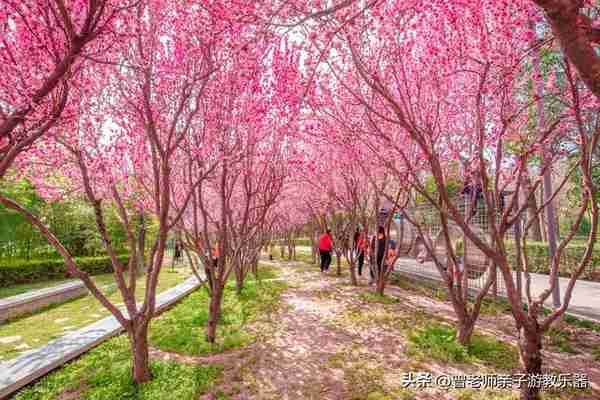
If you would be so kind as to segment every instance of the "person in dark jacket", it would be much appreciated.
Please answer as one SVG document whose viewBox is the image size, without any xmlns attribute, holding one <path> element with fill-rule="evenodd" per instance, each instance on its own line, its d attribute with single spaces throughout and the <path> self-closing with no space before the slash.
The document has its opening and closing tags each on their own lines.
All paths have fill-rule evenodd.
<svg viewBox="0 0 600 400">
<path fill-rule="evenodd" d="M 363 233 L 357 228 L 354 238 L 354 250 L 357 257 L 358 267 L 358 275 L 362 277 L 362 271 L 364 263 L 365 253 L 367 250 L 367 231 L 366 227 Z"/>
<path fill-rule="evenodd" d="M 181 245 L 178 239 L 175 241 L 174 252 L 174 259 L 173 263 L 177 263 L 180 260 L 181 256 Z"/>
<path fill-rule="evenodd" d="M 466 206 L 470 208 L 471 212 L 469 218 L 471 218 L 477 214 L 478 205 L 483 199 L 483 187 L 480 181 L 478 172 L 472 177 L 467 179 L 465 182 L 461 193 L 467 201 Z M 465 215 L 467 211 L 465 208 Z"/>
<path fill-rule="evenodd" d="M 373 238 L 371 242 L 371 251 L 372 257 L 375 257 L 375 264 L 371 270 L 371 279 L 368 285 L 371 285 L 377 278 L 382 271 L 385 254 L 386 239 L 385 230 L 383 226 L 379 226 L 377 233 Z"/>
</svg>

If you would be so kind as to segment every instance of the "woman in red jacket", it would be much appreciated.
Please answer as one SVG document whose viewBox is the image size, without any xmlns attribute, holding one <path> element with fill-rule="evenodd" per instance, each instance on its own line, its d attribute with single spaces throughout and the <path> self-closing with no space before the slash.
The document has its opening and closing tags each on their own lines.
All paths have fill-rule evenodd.
<svg viewBox="0 0 600 400">
<path fill-rule="evenodd" d="M 331 236 L 331 230 L 327 229 L 325 233 L 320 237 L 319 242 L 319 248 L 321 263 L 320 268 L 322 273 L 328 270 L 331 263 L 331 253 L 333 246 L 333 242 Z"/>
</svg>

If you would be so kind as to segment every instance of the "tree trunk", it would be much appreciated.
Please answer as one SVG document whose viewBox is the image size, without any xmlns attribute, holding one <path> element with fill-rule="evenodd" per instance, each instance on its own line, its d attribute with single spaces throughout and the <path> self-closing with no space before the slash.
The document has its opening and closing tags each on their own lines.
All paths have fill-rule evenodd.
<svg viewBox="0 0 600 400">
<path fill-rule="evenodd" d="M 212 293 L 209 308 L 209 317 L 207 326 L 206 331 L 206 338 L 209 343 L 215 343 L 216 335 L 216 330 L 218 322 L 220 315 L 221 303 L 223 292 L 223 287 L 217 284 Z"/>
<path fill-rule="evenodd" d="M 140 213 L 139 220 L 140 218 L 140 228 L 138 237 L 137 250 L 137 255 L 136 276 L 142 276 L 145 271 L 145 254 L 144 256 L 145 248 L 145 233 L 146 233 L 144 217 L 143 213 Z"/>
<path fill-rule="evenodd" d="M 547 243 L 548 241 L 547 230 L 546 221 L 541 218 L 540 219 L 540 224 L 542 237 L 542 241 Z M 543 205 L 543 194 L 544 192 L 543 185 L 544 184 L 540 185 L 540 194 L 538 202 L 537 206 L 540 207 Z"/>
<path fill-rule="evenodd" d="M 527 375 L 538 375 L 542 373 L 542 357 L 541 353 L 542 347 L 542 335 L 539 330 L 531 331 L 522 327 L 519 342 L 519 350 L 521 361 Z M 529 387 L 526 383 L 521 385 L 520 400 L 539 400 L 540 387 Z"/>
<path fill-rule="evenodd" d="M 540 150 L 542 161 L 547 167 L 543 173 L 543 199 L 546 204 L 545 209 L 545 214 L 547 222 L 547 234 L 549 250 L 549 260 L 553 260 L 556 254 L 557 249 L 558 227 L 555 208 L 552 200 L 553 194 L 553 188 L 551 175 L 552 171 L 550 167 L 552 161 L 548 144 L 543 144 Z M 537 102 L 538 122 L 538 126 L 541 128 L 545 126 L 544 100 L 544 82 L 541 80 L 536 80 L 535 87 L 535 93 L 538 99 L 541 99 Z M 549 282 L 554 285 L 552 293 L 553 306 L 557 310 L 561 304 L 558 274 L 554 278 L 554 282 Z M 541 53 L 539 47 L 533 47 L 533 72 L 536 74 L 541 74 Z"/>
<path fill-rule="evenodd" d="M 133 380 L 135 384 L 141 384 L 150 381 L 152 378 L 149 362 L 148 331 L 148 327 L 147 323 L 144 323 L 140 326 L 134 327 L 134 331 L 129 335 L 133 359 L 132 373 Z"/>
<path fill-rule="evenodd" d="M 459 324 L 458 329 L 457 341 L 464 346 L 468 346 L 474 330 L 475 324 L 474 322 L 463 319 L 459 319 L 458 324 Z"/>
<path fill-rule="evenodd" d="M 350 266 L 351 284 L 354 286 L 358 286 L 358 282 L 356 272 L 356 267 L 355 262 L 350 262 Z"/>
<path fill-rule="evenodd" d="M 377 265 L 375 271 L 377 271 L 376 276 L 376 292 L 381 296 L 383 296 L 386 285 L 386 272 L 383 265 L 380 271 Z"/>
<path fill-rule="evenodd" d="M 259 279 L 258 274 L 258 256 L 253 260 L 252 265 L 252 273 L 254 274 L 255 278 L 258 282 Z"/>
<path fill-rule="evenodd" d="M 457 335 L 456 339 L 462 346 L 468 346 L 470 342 L 479 314 L 475 314 L 474 312 L 469 313 L 468 301 L 466 297 L 462 297 L 458 290 L 459 287 L 448 284 L 446 286 L 449 292 L 450 298 L 457 320 Z"/>
<path fill-rule="evenodd" d="M 377 279 L 377 284 L 376 291 L 378 295 L 383 296 L 386 284 L 385 286 L 385 279 Z"/>
<path fill-rule="evenodd" d="M 530 195 L 532 196 L 526 198 L 527 207 L 528 213 L 528 220 L 532 220 L 534 221 L 530 228 L 529 235 L 533 241 L 542 241 L 542 230 L 539 215 L 537 212 L 537 197 L 535 191 Z M 527 175 L 523 180 L 523 188 L 525 195 L 531 192 L 532 185 L 531 178 Z"/>
<path fill-rule="evenodd" d="M 342 271 L 341 270 L 341 260 L 340 253 L 339 255 L 336 251 L 336 258 L 337 272 L 337 276 L 341 276 Z"/>
<path fill-rule="evenodd" d="M 514 268 L 515 270 L 516 289 L 518 293 L 519 301 L 522 302 L 523 294 L 522 275 L 523 265 L 522 267 L 521 241 L 522 217 L 519 215 L 514 225 L 515 254 L 516 259 Z M 517 198 L 514 206 L 514 210 L 518 210 L 519 206 L 520 196 L 516 194 Z M 521 326 L 519 321 L 515 320 L 517 323 L 517 327 L 519 330 Z"/>
<path fill-rule="evenodd" d="M 239 296 L 242 292 L 244 287 L 244 272 L 240 269 L 243 267 L 239 267 L 238 269 L 237 267 L 235 272 L 236 278 L 236 292 Z"/>
</svg>

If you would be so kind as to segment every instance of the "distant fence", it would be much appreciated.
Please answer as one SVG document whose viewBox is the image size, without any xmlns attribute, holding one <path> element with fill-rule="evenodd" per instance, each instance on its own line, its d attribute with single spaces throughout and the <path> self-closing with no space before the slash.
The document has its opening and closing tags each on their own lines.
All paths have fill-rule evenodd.
<svg viewBox="0 0 600 400">
<path fill-rule="evenodd" d="M 427 204 L 409 208 L 406 212 L 411 220 L 416 222 L 422 232 L 404 218 L 395 219 L 395 234 L 404 255 L 417 259 L 421 264 L 423 272 L 440 274 L 432 262 L 432 258 L 425 249 L 425 241 L 434 249 L 434 253 L 447 268 L 447 245 L 441 225 L 440 211 L 431 205 Z M 492 291 L 496 292 L 504 290 L 504 282 L 498 269 L 490 268 L 491 262 L 479 248 L 466 237 L 454 221 L 450 217 L 447 231 L 454 252 L 466 268 L 469 278 L 469 288 L 480 289 L 485 285 L 490 272 L 495 282 Z M 491 243 L 489 213 L 482 198 L 473 201 L 466 196 L 457 196 L 454 200 L 454 204 L 473 232 L 484 242 Z M 547 243 L 528 241 L 526 245 L 530 272 L 547 274 L 550 261 Z M 587 246 L 582 239 L 574 239 L 562 254 L 559 275 L 566 277 L 570 276 L 572 268 L 577 265 Z M 515 233 L 518 228 L 523 232 L 526 222 L 522 215 L 506 235 L 504 244 L 513 267 L 517 264 L 515 238 Z M 600 266 L 600 248 L 595 251 L 590 264 L 582 276 L 583 279 L 600 281 L 600 276 L 597 266 Z M 505 205 L 503 200 L 498 209 L 491 213 L 493 218 L 499 219 Z"/>
</svg>

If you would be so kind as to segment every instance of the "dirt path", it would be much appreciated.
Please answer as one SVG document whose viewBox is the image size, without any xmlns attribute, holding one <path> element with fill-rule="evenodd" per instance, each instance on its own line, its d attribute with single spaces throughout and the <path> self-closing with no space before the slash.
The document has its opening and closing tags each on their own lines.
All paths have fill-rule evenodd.
<svg viewBox="0 0 600 400">
<path fill-rule="evenodd" d="M 333 275 L 323 276 L 314 270 L 300 269 L 287 269 L 286 277 L 293 287 L 283 296 L 284 310 L 276 317 L 277 323 L 272 338 L 257 344 L 254 350 L 256 358 L 250 372 L 244 376 L 244 380 L 251 383 L 250 394 L 238 398 L 273 399 L 435 399 L 454 398 L 445 396 L 444 391 L 432 390 L 422 390 L 418 393 L 402 388 L 402 373 L 409 370 L 454 373 L 475 373 L 478 368 L 466 366 L 460 370 L 430 362 L 426 367 L 405 354 L 406 336 L 399 330 L 390 327 L 403 319 L 410 321 L 414 308 L 403 308 L 398 304 L 387 306 L 362 300 L 359 295 L 370 291 L 363 276 L 360 289 L 345 284 L 349 278 L 338 278 Z"/>
<path fill-rule="evenodd" d="M 433 319 L 442 321 L 452 319 L 452 311 L 446 303 L 391 286 L 388 292 L 402 300 L 385 303 L 374 301 L 370 296 L 371 291 L 363 277 L 361 288 L 348 286 L 348 277 L 323 276 L 315 269 L 306 265 L 296 264 L 282 267 L 283 276 L 291 287 L 283 294 L 281 310 L 269 319 L 255 324 L 252 328 L 259 337 L 255 344 L 239 351 L 209 357 L 181 359 L 180 362 L 217 362 L 225 367 L 220 385 L 202 399 L 220 398 L 216 395 L 220 393 L 232 399 L 333 399 L 337 400 L 436 399 L 468 399 L 505 400 L 513 398 L 514 393 L 503 391 L 450 391 L 438 388 L 403 388 L 403 372 L 428 372 L 434 375 L 477 375 L 494 373 L 511 374 L 519 370 L 499 370 L 471 363 L 443 363 L 410 354 L 408 337 L 417 324 Z M 551 369 L 566 372 L 583 372 L 589 369 L 595 379 L 600 363 L 589 364 L 589 357 L 566 357 L 562 354 L 547 352 Z M 481 331 L 512 343 L 516 339 L 506 328 L 508 319 L 487 316 L 482 319 Z M 570 394 L 557 394 L 546 399 L 598 399 L 597 394 L 579 392 Z M 156 353 L 152 355 L 164 358 L 173 356 Z"/>
</svg>

